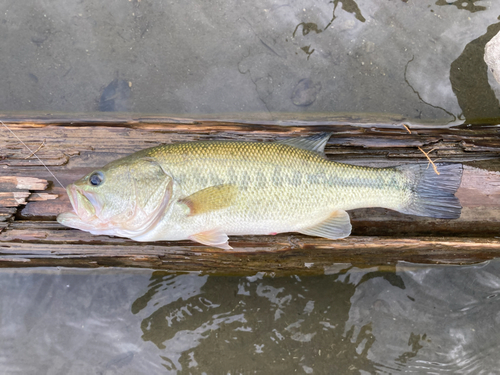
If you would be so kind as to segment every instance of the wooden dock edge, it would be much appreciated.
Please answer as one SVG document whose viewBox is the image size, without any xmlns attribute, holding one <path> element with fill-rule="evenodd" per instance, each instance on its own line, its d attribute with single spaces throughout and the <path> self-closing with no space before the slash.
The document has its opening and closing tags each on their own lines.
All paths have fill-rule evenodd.
<svg viewBox="0 0 500 375">
<path fill-rule="evenodd" d="M 462 216 L 457 220 L 441 220 L 404 215 L 384 209 L 363 209 L 350 212 L 354 235 L 344 240 L 332 241 L 295 234 L 283 234 L 276 236 L 248 236 L 231 238 L 232 252 L 213 249 L 187 241 L 174 242 L 138 243 L 126 239 L 97 236 L 63 227 L 54 221 L 57 214 L 71 209 L 66 193 L 32 155 L 8 132 L 0 130 L 0 267 L 137 267 L 181 271 L 192 271 L 231 274 L 251 274 L 257 272 L 272 274 L 325 274 L 337 263 L 346 263 L 362 267 L 388 265 L 403 261 L 431 264 L 470 264 L 489 260 L 500 256 L 500 155 L 500 140 L 497 127 L 431 127 L 412 129 L 402 126 L 375 124 L 371 126 L 339 125 L 289 126 L 224 123 L 219 122 L 125 123 L 54 124 L 45 121 L 11 124 L 14 132 L 35 151 L 65 185 L 112 160 L 144 148 L 164 143 L 210 139 L 229 139 L 265 141 L 308 135 L 320 131 L 329 131 L 333 133 L 326 147 L 326 155 L 333 160 L 360 165 L 383 166 L 428 161 L 418 148 L 422 148 L 433 160 L 464 163 L 464 176 L 457 194 L 463 206 Z"/>
</svg>

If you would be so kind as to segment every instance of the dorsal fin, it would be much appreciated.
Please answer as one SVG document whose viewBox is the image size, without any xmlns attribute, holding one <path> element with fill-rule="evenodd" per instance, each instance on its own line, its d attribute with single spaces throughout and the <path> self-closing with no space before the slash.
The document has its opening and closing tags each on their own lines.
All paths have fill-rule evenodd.
<svg viewBox="0 0 500 375">
<path fill-rule="evenodd" d="M 278 142 L 280 143 L 299 148 L 320 153 L 323 154 L 325 146 L 330 137 L 331 137 L 332 133 L 323 132 L 316 134 L 307 137 L 293 138 L 285 140 Z"/>
</svg>

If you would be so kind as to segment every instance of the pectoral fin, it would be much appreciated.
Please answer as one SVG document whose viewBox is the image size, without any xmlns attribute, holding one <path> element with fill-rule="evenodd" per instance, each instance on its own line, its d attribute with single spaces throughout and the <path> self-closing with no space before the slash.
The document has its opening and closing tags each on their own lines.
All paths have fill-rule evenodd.
<svg viewBox="0 0 500 375">
<path fill-rule="evenodd" d="M 234 203 L 239 189 L 233 185 L 224 184 L 225 185 L 212 186 L 196 192 L 189 196 L 180 200 L 180 202 L 185 204 L 190 209 L 189 216 L 192 216 L 208 212 L 222 209 L 228 207 Z"/>
<path fill-rule="evenodd" d="M 338 210 L 333 213 L 328 219 L 312 227 L 301 230 L 299 232 L 306 235 L 322 237 L 330 239 L 337 239 L 344 238 L 350 235 L 352 227 L 351 225 L 349 216 L 347 212 L 343 210 Z"/>
<path fill-rule="evenodd" d="M 218 229 L 215 229 L 207 231 L 198 233 L 189 237 L 192 240 L 201 243 L 205 245 L 216 247 L 226 250 L 230 250 L 233 248 L 228 245 L 228 237 L 222 230 Z"/>
</svg>

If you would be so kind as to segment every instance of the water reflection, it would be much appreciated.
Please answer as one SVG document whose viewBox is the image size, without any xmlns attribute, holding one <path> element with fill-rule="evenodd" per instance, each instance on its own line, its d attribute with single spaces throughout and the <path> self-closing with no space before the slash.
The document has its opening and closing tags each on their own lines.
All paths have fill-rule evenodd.
<svg viewBox="0 0 500 375">
<path fill-rule="evenodd" d="M 486 264 L 464 267 L 434 267 L 400 264 L 395 267 L 361 268 L 345 265 L 325 276 L 271 278 L 259 274 L 251 277 L 229 277 L 128 270 L 0 270 L 0 373 L 45 374 L 105 374 L 165 373 L 169 374 L 256 373 L 376 374 L 425 373 L 482 374 L 496 373 L 500 362 L 500 260 Z"/>
<path fill-rule="evenodd" d="M 162 352 L 163 365 L 169 370 L 183 370 L 196 368 L 199 372 L 214 373 L 220 372 L 222 367 L 236 373 L 246 373 L 251 370 L 266 373 L 274 373 L 298 371 L 325 373 L 342 373 L 349 368 L 372 373 L 375 369 L 373 362 L 368 358 L 368 353 L 375 340 L 370 321 L 355 330 L 354 326 L 346 330 L 352 298 L 358 285 L 374 277 L 383 277 L 383 273 L 366 273 L 356 285 L 350 281 L 350 276 L 343 273 L 328 277 L 313 277 L 302 279 L 296 276 L 288 278 L 271 278 L 260 275 L 246 278 L 233 277 L 221 278 L 192 275 L 174 276 L 159 272 L 153 273 L 149 291 L 132 304 L 132 312 L 144 316 L 141 325 L 144 340 L 153 342 Z"/>
<path fill-rule="evenodd" d="M 500 343 L 491 336 L 498 332 L 496 326 L 498 315 L 496 308 L 500 307 L 498 299 L 491 306 L 488 297 L 491 291 L 494 295 L 498 289 L 498 262 L 494 265 L 486 265 L 467 268 L 437 269 L 425 267 L 405 266 L 398 267 L 398 272 L 403 278 L 406 288 L 385 290 L 381 287 L 379 279 L 373 279 L 372 284 L 365 283 L 363 288 L 358 288 L 352 300 L 353 304 L 350 323 L 354 325 L 362 325 L 373 321 L 373 333 L 377 341 L 371 348 L 371 356 L 376 359 L 381 368 L 420 373 L 440 373 L 445 372 L 461 374 L 478 373 L 487 373 L 497 367 L 500 357 L 496 354 Z"/>
<path fill-rule="evenodd" d="M 482 48 L 471 48 L 475 40 L 485 33 L 485 27 L 498 22 L 500 3 L 469 0 L 439 0 L 431 2 L 333 0 L 282 3 L 266 0 L 238 3 L 216 0 L 211 5 L 203 1 L 172 3 L 165 0 L 152 1 L 106 2 L 105 6 L 94 0 L 78 3 L 56 0 L 49 2 L 27 0 L 23 2 L 5 2 L 0 5 L 4 19 L 0 26 L 3 57 L 0 72 L 0 107 L 5 111 L 81 112 L 110 111 L 195 115 L 233 116 L 250 120 L 253 114 L 260 119 L 283 120 L 283 113 L 296 113 L 299 120 L 319 116 L 333 117 L 345 113 L 386 113 L 385 119 L 403 117 L 411 121 L 434 121 L 441 124 L 451 121 L 463 111 L 467 118 L 468 109 L 478 105 L 479 90 L 486 90 L 488 86 L 484 79 L 476 82 L 477 74 L 472 69 L 453 78 L 453 90 L 450 83 L 450 66 L 453 61 L 462 66 L 466 58 L 482 60 Z M 305 79 L 322 85 L 314 100 L 298 101 L 293 93 L 298 83 Z M 414 60 L 404 76 L 406 64 L 414 55 Z M 20 20 L 30 28 L 18 28 Z"/>
<path fill-rule="evenodd" d="M 168 370 L 195 373 L 215 373 L 222 369 L 236 373 L 258 372 L 353 373 L 445 372 L 462 373 L 478 372 L 496 366 L 498 340 L 484 337 L 492 331 L 489 322 L 500 318 L 493 306 L 499 307 L 498 295 L 500 280 L 495 274 L 500 265 L 462 268 L 434 268 L 403 265 L 393 268 L 389 267 L 368 269 L 348 267 L 330 276 L 301 278 L 272 278 L 259 275 L 247 278 L 231 277 L 223 278 L 189 275 L 176 276 L 158 272 L 152 274 L 148 291 L 134 302 L 131 312 L 144 317 L 141 326 L 143 340 L 152 341 L 161 352 L 162 365 Z"/>
<path fill-rule="evenodd" d="M 488 82 L 488 68 L 484 60 L 484 52 L 486 43 L 490 41 L 500 30 L 500 23 L 496 23 L 489 26 L 485 34 L 467 44 L 462 53 L 456 60 L 452 62 L 450 69 L 450 79 L 452 87 L 462 111 L 464 117 L 467 123 L 489 123 L 500 116 L 500 106 L 499 101 L 494 91 Z"/>
</svg>

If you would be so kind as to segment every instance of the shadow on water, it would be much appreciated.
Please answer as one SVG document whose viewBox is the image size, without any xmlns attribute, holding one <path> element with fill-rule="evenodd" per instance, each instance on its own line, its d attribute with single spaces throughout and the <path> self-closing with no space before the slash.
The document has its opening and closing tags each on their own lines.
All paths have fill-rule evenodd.
<svg viewBox="0 0 500 375">
<path fill-rule="evenodd" d="M 153 272 L 147 292 L 133 303 L 131 311 L 135 314 L 148 315 L 141 321 L 142 339 L 153 342 L 162 352 L 163 366 L 169 370 L 185 370 L 195 368 L 200 372 L 215 373 L 223 369 L 244 373 L 255 371 L 262 373 L 277 373 L 299 371 L 309 373 L 343 373 L 347 370 L 358 372 L 375 373 L 375 365 L 369 358 L 368 353 L 376 339 L 372 331 L 372 322 L 368 322 L 359 327 L 348 323 L 352 298 L 358 286 L 373 278 L 383 278 L 395 287 L 404 289 L 404 281 L 393 272 L 375 270 L 363 274 L 360 280 L 353 282 L 346 269 L 337 274 L 326 277 L 288 278 L 250 277 L 246 278 L 228 277 L 224 278 L 188 275 L 177 276 L 161 272 Z M 402 361 L 416 355 L 419 348 L 417 342 L 408 353 L 403 354 Z M 408 340 L 415 342 L 417 335 L 413 335 Z"/>
<path fill-rule="evenodd" d="M 489 26 L 485 34 L 467 44 L 462 53 L 451 65 L 450 70 L 450 79 L 453 91 L 456 96 L 466 122 L 474 124 L 481 123 L 494 123 L 500 116 L 500 105 L 494 91 L 488 83 L 488 68 L 484 60 L 484 52 L 485 46 L 500 30 L 500 22 Z"/>
</svg>

